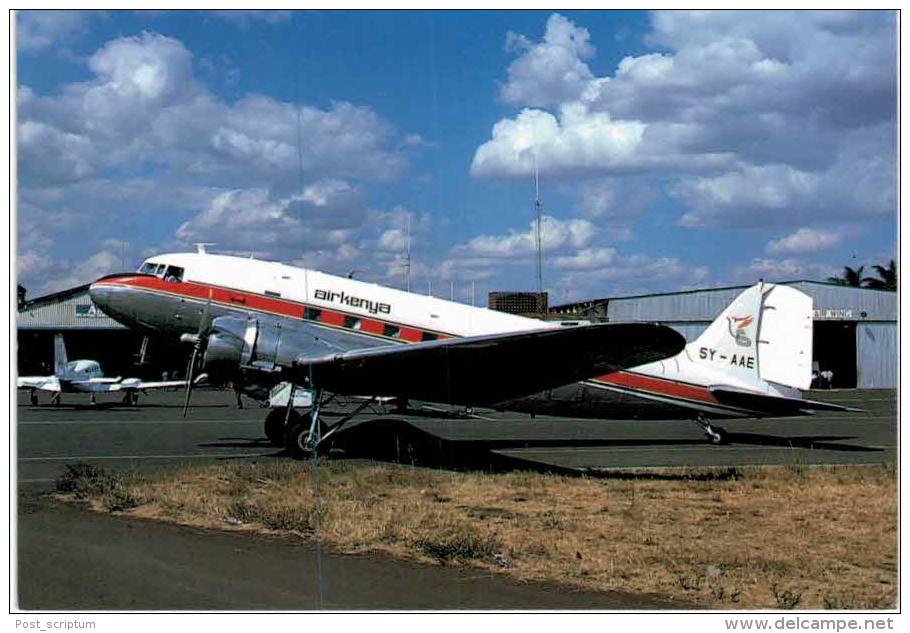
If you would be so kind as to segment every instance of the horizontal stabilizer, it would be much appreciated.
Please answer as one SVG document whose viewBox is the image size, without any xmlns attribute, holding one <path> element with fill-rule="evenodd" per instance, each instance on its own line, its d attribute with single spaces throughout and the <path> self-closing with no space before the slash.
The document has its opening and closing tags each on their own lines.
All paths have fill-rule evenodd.
<svg viewBox="0 0 910 633">
<path fill-rule="evenodd" d="M 713 386 L 708 389 L 721 404 L 741 408 L 760 413 L 764 416 L 782 416 L 808 414 L 819 411 L 861 411 L 857 409 L 836 404 L 774 395 L 749 391 L 728 386 Z"/>
<path fill-rule="evenodd" d="M 313 385 L 335 393 L 401 397 L 454 404 L 475 405 L 492 404 L 672 356 L 684 349 L 685 341 L 680 334 L 666 326 L 646 323 L 606 323 L 585 326 L 546 329 L 440 340 L 406 345 L 395 345 L 360 349 L 317 358 L 298 357 L 296 367 L 298 384 L 305 384 L 312 373 Z"/>
</svg>

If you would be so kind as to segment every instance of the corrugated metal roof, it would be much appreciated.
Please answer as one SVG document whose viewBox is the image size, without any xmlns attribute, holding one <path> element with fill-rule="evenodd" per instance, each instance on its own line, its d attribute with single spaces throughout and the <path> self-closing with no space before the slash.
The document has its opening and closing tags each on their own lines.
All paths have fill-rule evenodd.
<svg viewBox="0 0 910 633">
<path fill-rule="evenodd" d="M 28 302 L 17 314 L 17 328 L 25 329 L 126 329 L 123 325 L 114 320 L 93 305 L 88 292 L 88 284 Z"/>
<path fill-rule="evenodd" d="M 605 313 L 609 320 L 618 321 L 711 322 L 740 293 L 749 286 L 727 287 L 594 300 L 577 304 L 580 314 Z M 814 281 L 800 280 L 781 284 L 792 286 L 812 297 L 817 319 L 834 319 L 864 321 L 896 321 L 896 293 L 863 288 L 848 287 Z M 572 306 L 560 306 L 553 309 L 563 312 Z"/>
</svg>

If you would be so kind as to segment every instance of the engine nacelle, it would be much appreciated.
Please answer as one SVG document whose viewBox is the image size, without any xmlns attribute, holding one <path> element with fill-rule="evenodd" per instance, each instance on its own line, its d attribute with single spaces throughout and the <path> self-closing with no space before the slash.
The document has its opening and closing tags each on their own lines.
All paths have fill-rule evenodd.
<svg viewBox="0 0 910 633">
<path fill-rule="evenodd" d="M 238 371 L 251 369 L 270 373 L 282 367 L 289 367 L 299 357 L 313 351 L 317 339 L 304 323 L 299 325 L 285 321 L 263 321 L 252 317 L 245 319 L 231 315 L 213 319 L 204 357 L 205 370 L 213 375 L 226 376 L 235 375 Z"/>
</svg>

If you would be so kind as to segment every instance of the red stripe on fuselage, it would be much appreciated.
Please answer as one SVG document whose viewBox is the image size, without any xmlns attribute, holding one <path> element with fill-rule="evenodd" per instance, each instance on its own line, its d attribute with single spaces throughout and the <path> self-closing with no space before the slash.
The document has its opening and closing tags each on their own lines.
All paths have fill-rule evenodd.
<svg viewBox="0 0 910 633">
<path fill-rule="evenodd" d="M 611 385 L 650 393 L 712 404 L 720 404 L 706 388 L 681 382 L 653 377 L 627 371 L 619 371 L 592 379 L 593 381 Z"/>
<path fill-rule="evenodd" d="M 452 338 L 453 335 L 432 330 L 423 330 L 372 317 L 330 309 L 322 306 L 275 298 L 223 287 L 192 282 L 170 282 L 155 276 L 138 276 L 112 277 L 95 282 L 101 285 L 106 284 L 119 285 L 162 293 L 180 297 L 194 299 L 204 302 L 209 300 L 210 294 L 213 302 L 235 308 L 267 313 L 297 319 L 303 319 L 306 307 L 320 311 L 318 317 L 315 321 L 322 324 L 347 330 L 352 328 L 344 328 L 345 316 L 355 316 L 360 322 L 360 327 L 356 331 L 391 340 L 400 340 L 408 342 L 418 342 L 422 340 L 424 331 L 435 334 L 438 339 Z M 384 329 L 387 324 L 400 328 L 400 334 L 396 338 L 384 336 Z"/>
</svg>

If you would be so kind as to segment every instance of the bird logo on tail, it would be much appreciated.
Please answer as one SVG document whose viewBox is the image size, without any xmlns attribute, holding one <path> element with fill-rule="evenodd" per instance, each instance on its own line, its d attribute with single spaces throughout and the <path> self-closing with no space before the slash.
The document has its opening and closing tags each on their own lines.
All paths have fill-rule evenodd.
<svg viewBox="0 0 910 633">
<path fill-rule="evenodd" d="M 749 315 L 741 317 L 731 316 L 727 317 L 728 321 L 728 329 L 730 334 L 739 346 L 744 347 L 750 347 L 753 341 L 746 335 L 745 330 L 753 323 L 753 317 Z"/>
</svg>

